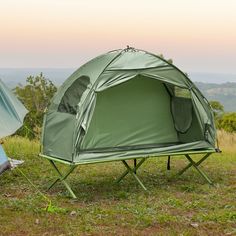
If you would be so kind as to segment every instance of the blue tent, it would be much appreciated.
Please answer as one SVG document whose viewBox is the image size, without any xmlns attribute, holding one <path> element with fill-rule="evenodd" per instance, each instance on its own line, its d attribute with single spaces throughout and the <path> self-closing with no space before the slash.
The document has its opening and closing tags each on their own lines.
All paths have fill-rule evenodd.
<svg viewBox="0 0 236 236">
<path fill-rule="evenodd" d="M 10 164 L 6 155 L 4 151 L 2 146 L 0 144 L 0 174 L 4 171 L 10 167 Z"/>
</svg>

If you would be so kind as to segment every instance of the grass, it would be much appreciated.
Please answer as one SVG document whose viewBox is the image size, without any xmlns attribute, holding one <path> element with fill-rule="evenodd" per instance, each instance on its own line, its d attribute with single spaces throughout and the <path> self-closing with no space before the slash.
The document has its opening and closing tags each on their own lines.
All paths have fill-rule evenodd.
<svg viewBox="0 0 236 236">
<path fill-rule="evenodd" d="M 174 175 L 187 163 L 183 157 L 173 158 L 170 171 L 166 171 L 166 158 L 157 158 L 149 159 L 139 170 L 138 174 L 149 190 L 145 193 L 131 176 L 127 176 L 120 184 L 115 184 L 114 180 L 121 174 L 124 168 L 120 162 L 82 166 L 77 169 L 68 179 L 78 197 L 77 201 L 70 199 L 64 187 L 59 184 L 47 194 L 46 187 L 54 179 L 55 174 L 48 162 L 37 156 L 39 149 L 39 142 L 17 137 L 12 137 L 5 140 L 4 148 L 10 157 L 26 161 L 20 168 L 40 190 L 51 200 L 54 207 L 52 212 L 47 212 L 43 209 L 47 206 L 47 201 L 33 188 L 17 169 L 5 172 L 0 178 L 0 235 L 62 235 L 169 235 L 236 235 L 236 135 L 230 135 L 221 131 L 219 134 L 220 142 L 223 153 L 213 155 L 204 163 L 203 167 L 216 184 L 212 187 L 205 183 L 201 177 L 192 169 L 188 170 L 181 178 L 174 179 Z M 66 166 L 60 165 L 64 171 Z"/>
</svg>

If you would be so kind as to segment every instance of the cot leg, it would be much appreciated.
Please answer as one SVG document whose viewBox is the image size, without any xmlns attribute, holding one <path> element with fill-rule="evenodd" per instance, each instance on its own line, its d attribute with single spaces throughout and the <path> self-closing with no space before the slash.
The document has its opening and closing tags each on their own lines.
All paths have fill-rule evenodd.
<svg viewBox="0 0 236 236">
<path fill-rule="evenodd" d="M 122 162 L 125 166 L 127 169 L 117 180 L 116 182 L 118 183 L 129 173 L 133 176 L 140 185 L 146 192 L 147 189 L 146 188 L 141 181 L 137 176 L 136 173 L 137 169 L 141 166 L 146 159 L 147 158 L 143 158 L 142 160 L 138 162 L 138 165 L 136 162 L 136 167 L 133 168 L 133 169 L 129 166 L 125 160 L 122 160 Z"/>
<path fill-rule="evenodd" d="M 53 184 L 50 184 L 50 186 L 48 188 L 49 191 L 60 179 L 58 178 L 56 179 L 54 179 L 56 180 L 51 183 Z"/>
<path fill-rule="evenodd" d="M 129 172 L 128 168 L 125 172 L 124 170 L 124 172 L 116 181 L 116 183 L 119 183 Z M 136 166 L 135 171 L 137 172 L 138 169 L 143 163 L 146 159 L 144 158 L 140 161 L 139 162 Z"/>
<path fill-rule="evenodd" d="M 134 159 L 134 172 L 136 175 L 136 169 L 137 163 L 137 159 Z"/>
<path fill-rule="evenodd" d="M 180 175 L 181 175 L 188 169 L 192 166 L 196 169 L 201 176 L 211 185 L 213 185 L 213 183 L 210 179 L 206 174 L 206 173 L 201 170 L 198 166 L 205 160 L 209 157 L 211 153 L 207 153 L 206 155 L 202 157 L 203 158 L 198 161 L 199 162 L 194 162 L 191 157 L 187 154 L 185 156 L 188 160 L 190 163 L 177 174 Z"/>
<path fill-rule="evenodd" d="M 58 181 L 61 181 L 64 185 L 70 194 L 74 199 L 77 198 L 76 196 L 69 185 L 66 181 L 66 179 L 72 172 L 76 167 L 76 165 L 71 166 L 67 173 L 64 175 L 62 175 L 62 174 L 59 170 L 55 163 L 51 160 L 50 161 L 50 162 L 55 170 L 59 176 L 49 187 L 48 190 L 52 188 Z"/>
<path fill-rule="evenodd" d="M 119 183 L 129 172 L 127 169 L 116 181 L 116 183 Z"/>
<path fill-rule="evenodd" d="M 168 156 L 167 165 L 167 170 L 170 170 L 170 156 Z"/>
</svg>

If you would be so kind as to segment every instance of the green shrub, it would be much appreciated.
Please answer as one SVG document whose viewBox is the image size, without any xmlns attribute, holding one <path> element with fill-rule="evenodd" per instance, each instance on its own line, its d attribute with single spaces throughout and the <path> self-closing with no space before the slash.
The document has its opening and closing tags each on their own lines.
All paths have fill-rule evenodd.
<svg viewBox="0 0 236 236">
<path fill-rule="evenodd" d="M 17 132 L 18 135 L 27 137 L 31 139 L 40 137 L 41 129 L 43 121 L 43 116 L 45 110 L 49 104 L 52 97 L 55 93 L 57 89 L 53 82 L 45 78 L 41 72 L 38 76 L 29 76 L 26 80 L 26 86 L 17 86 L 14 91 L 17 96 L 28 110 L 30 112 L 25 116 L 24 124 Z"/>
<path fill-rule="evenodd" d="M 235 112 L 233 113 L 225 113 L 218 121 L 218 127 L 221 129 L 223 129 L 228 132 L 236 132 L 236 114 Z"/>
</svg>

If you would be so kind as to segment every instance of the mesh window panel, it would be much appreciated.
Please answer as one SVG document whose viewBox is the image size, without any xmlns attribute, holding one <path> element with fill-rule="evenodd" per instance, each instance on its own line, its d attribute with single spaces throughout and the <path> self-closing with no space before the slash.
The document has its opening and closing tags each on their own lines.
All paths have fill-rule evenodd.
<svg viewBox="0 0 236 236">
<path fill-rule="evenodd" d="M 58 112 L 61 112 L 68 113 L 76 115 L 77 111 L 77 104 L 78 104 L 80 100 L 82 95 L 87 88 L 90 82 L 90 78 L 87 76 L 81 76 L 68 88 L 63 97 L 58 107 Z"/>
</svg>

